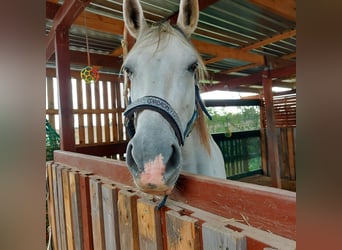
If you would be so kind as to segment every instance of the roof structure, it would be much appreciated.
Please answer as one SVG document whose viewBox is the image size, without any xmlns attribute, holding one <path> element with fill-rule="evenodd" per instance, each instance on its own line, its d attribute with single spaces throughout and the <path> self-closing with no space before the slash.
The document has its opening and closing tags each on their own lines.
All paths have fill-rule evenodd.
<svg viewBox="0 0 342 250">
<path fill-rule="evenodd" d="M 282 86 L 296 90 L 296 0 L 199 0 L 200 14 L 198 26 L 191 38 L 192 42 L 200 53 L 206 64 L 209 74 L 209 81 L 204 91 L 215 90 L 228 90 L 252 92 L 259 92 L 262 87 L 262 72 L 267 66 L 271 71 L 273 86 Z M 70 62 L 72 69 L 82 69 L 87 63 L 86 34 L 88 38 L 89 51 L 92 63 L 98 67 L 100 72 L 118 74 L 123 60 L 123 50 L 122 45 L 124 26 L 122 11 L 122 0 L 70 0 L 66 1 L 46 0 L 46 67 L 56 67 L 54 52 L 54 33 L 61 27 L 70 26 L 69 33 L 69 40 Z M 140 0 L 148 23 L 153 23 L 168 20 L 176 22 L 179 0 Z"/>
</svg>

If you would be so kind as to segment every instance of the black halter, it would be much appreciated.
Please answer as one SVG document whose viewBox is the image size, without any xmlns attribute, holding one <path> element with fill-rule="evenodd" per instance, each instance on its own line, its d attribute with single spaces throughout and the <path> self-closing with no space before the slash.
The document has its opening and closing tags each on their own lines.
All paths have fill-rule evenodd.
<svg viewBox="0 0 342 250">
<path fill-rule="evenodd" d="M 196 83 L 195 88 L 195 108 L 193 114 L 189 120 L 186 126 L 185 130 L 183 130 L 179 117 L 176 112 L 169 103 L 165 100 L 159 97 L 155 96 L 144 96 L 129 104 L 124 112 L 125 120 L 125 125 L 129 135 L 132 139 L 135 133 L 134 118 L 134 114 L 139 111 L 147 109 L 157 112 L 163 116 L 169 123 L 173 129 L 178 140 L 179 145 L 183 147 L 185 138 L 189 136 L 196 121 L 198 117 L 197 104 L 203 110 L 210 120 L 212 119 L 205 107 L 200 97 L 199 89 Z"/>
</svg>

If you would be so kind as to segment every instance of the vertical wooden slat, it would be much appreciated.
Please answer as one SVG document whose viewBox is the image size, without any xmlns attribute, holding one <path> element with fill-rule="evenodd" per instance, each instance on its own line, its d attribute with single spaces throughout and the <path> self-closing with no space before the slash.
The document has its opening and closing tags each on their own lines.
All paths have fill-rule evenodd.
<svg viewBox="0 0 342 250">
<path fill-rule="evenodd" d="M 119 222 L 120 238 L 121 246 L 121 250 L 139 250 L 139 241 L 137 217 L 137 195 L 128 191 L 124 190 L 120 190 L 118 194 L 118 202 Z"/>
<path fill-rule="evenodd" d="M 51 111 L 55 109 L 54 104 L 54 98 L 53 81 L 53 77 L 48 76 L 46 79 L 47 79 L 47 99 L 48 105 L 47 109 Z M 48 119 L 53 128 L 55 128 L 55 117 L 54 115 L 50 115 L 49 114 Z"/>
<path fill-rule="evenodd" d="M 203 249 L 204 250 L 222 249 L 237 250 L 247 250 L 247 245 L 246 236 L 238 232 L 236 232 L 221 225 L 206 222 L 202 226 Z"/>
<path fill-rule="evenodd" d="M 91 217 L 90 193 L 89 182 L 89 174 L 81 172 L 79 177 L 80 185 L 81 208 L 82 214 L 82 225 L 83 245 L 85 250 L 93 250 L 92 228 Z"/>
<path fill-rule="evenodd" d="M 90 144 L 94 143 L 94 136 L 93 125 L 93 121 L 92 114 L 88 113 L 86 116 L 87 116 L 88 132 L 88 143 Z M 87 107 L 87 111 L 90 112 L 92 109 L 92 103 L 91 92 L 91 88 L 90 84 L 86 84 L 86 89 Z"/>
<path fill-rule="evenodd" d="M 111 142 L 110 141 L 110 132 L 109 125 L 108 108 L 108 90 L 107 85 L 108 87 L 108 82 L 106 81 L 104 81 L 102 87 L 103 85 L 103 100 L 104 118 L 104 126 L 105 136 L 104 141 L 107 143 Z"/>
<path fill-rule="evenodd" d="M 294 133 L 294 128 L 287 128 L 287 137 L 288 143 L 289 161 L 290 180 L 295 180 L 296 178 L 295 161 L 295 150 Z"/>
<path fill-rule="evenodd" d="M 60 230 L 59 234 L 60 233 L 61 240 L 60 245 L 59 243 L 61 249 L 67 249 L 67 245 L 66 226 L 64 210 L 64 204 L 63 189 L 62 172 L 63 166 L 58 166 L 56 167 L 57 179 L 58 198 L 59 212 Z"/>
<path fill-rule="evenodd" d="M 108 184 L 102 184 L 102 192 L 103 214 L 104 226 L 105 242 L 105 246 L 106 250 L 120 250 L 120 239 L 119 228 L 118 209 L 117 205 L 118 195 L 118 189 L 114 185 Z"/>
<path fill-rule="evenodd" d="M 104 250 L 105 248 L 104 234 L 103 215 L 102 202 L 101 181 L 96 176 L 92 176 L 89 181 L 90 193 L 91 212 L 92 222 L 92 227 L 93 231 L 92 231 L 94 247 L 95 250 Z"/>
<path fill-rule="evenodd" d="M 120 84 L 118 81 L 116 85 L 115 83 L 116 91 L 117 105 L 118 125 L 118 137 L 121 142 L 124 138 L 123 137 L 123 132 L 122 115 L 121 99 L 121 95 Z"/>
<path fill-rule="evenodd" d="M 137 202 L 138 227 L 139 229 L 139 241 L 140 249 L 158 250 L 163 248 L 162 242 L 161 221 L 160 212 L 157 208 L 156 204 L 149 200 L 143 199 L 139 199 Z"/>
<path fill-rule="evenodd" d="M 84 249 L 83 243 L 82 226 L 81 202 L 80 189 L 80 179 L 79 172 L 71 171 L 70 170 L 69 175 L 70 190 L 72 217 L 73 223 L 74 241 L 75 249 L 79 250 Z"/>
<path fill-rule="evenodd" d="M 119 141 L 118 134 L 118 122 L 117 118 L 118 110 L 118 106 L 116 96 L 116 84 L 113 80 L 111 83 L 111 90 L 112 108 L 113 112 L 112 121 L 113 139 L 114 143 L 115 142 Z"/>
<path fill-rule="evenodd" d="M 100 82 L 96 82 L 98 83 L 94 83 L 94 93 L 95 101 L 96 119 L 96 129 L 97 143 L 102 143 L 102 131 L 100 110 L 101 112 L 100 105 L 100 101 L 99 86 Z"/>
<path fill-rule="evenodd" d="M 57 230 L 56 219 L 57 219 L 56 215 L 58 214 L 58 205 L 54 200 L 57 194 L 54 191 L 55 179 L 53 176 L 53 171 L 52 162 L 51 162 L 47 164 L 48 182 L 49 191 L 48 202 L 48 207 L 49 223 L 51 227 L 52 235 L 52 239 L 53 247 L 54 249 L 58 249 Z"/>
<path fill-rule="evenodd" d="M 166 217 L 167 239 L 168 250 L 189 250 L 200 249 L 200 233 L 199 224 L 198 220 L 185 215 L 181 216 L 178 212 L 171 210 L 166 212 Z"/>
<path fill-rule="evenodd" d="M 83 95 L 82 86 L 82 82 L 80 78 L 77 78 L 76 81 L 77 96 L 79 97 L 77 98 L 78 104 L 78 109 L 79 111 L 84 109 L 83 104 Z M 84 121 L 84 117 L 83 113 L 80 113 L 79 116 L 79 143 L 80 145 L 85 144 L 85 132 Z"/>
<path fill-rule="evenodd" d="M 67 243 L 68 249 L 73 250 L 74 248 L 74 241 L 73 228 L 73 224 L 71 208 L 70 185 L 69 187 L 69 169 L 65 168 L 62 171 L 63 192 L 64 204 L 65 224 L 66 231 Z"/>
<path fill-rule="evenodd" d="M 53 195 L 55 207 L 56 225 L 56 242 L 59 248 L 61 248 L 62 244 L 61 233 L 60 214 L 59 208 L 60 210 L 59 203 L 58 187 L 57 168 L 58 164 L 54 164 L 52 165 L 53 189 Z"/>
</svg>

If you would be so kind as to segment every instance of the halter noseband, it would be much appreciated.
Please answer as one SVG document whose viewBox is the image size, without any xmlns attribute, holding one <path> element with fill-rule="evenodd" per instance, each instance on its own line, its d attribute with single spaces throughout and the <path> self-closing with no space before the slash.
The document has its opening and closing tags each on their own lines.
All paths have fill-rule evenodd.
<svg viewBox="0 0 342 250">
<path fill-rule="evenodd" d="M 132 139 L 135 133 L 134 118 L 134 114 L 139 111 L 146 110 L 144 109 L 151 110 L 157 112 L 163 116 L 169 123 L 173 129 L 178 140 L 179 145 L 183 147 L 185 138 L 190 134 L 195 123 L 198 117 L 197 103 L 211 121 L 211 117 L 207 111 L 200 97 L 199 89 L 196 83 L 195 88 L 195 108 L 192 116 L 188 122 L 186 128 L 183 133 L 183 129 L 179 117 L 176 112 L 169 103 L 165 100 L 159 97 L 155 96 L 146 96 L 142 97 L 131 103 L 129 103 L 126 109 L 123 113 L 125 117 L 125 125 L 129 135 Z"/>
</svg>

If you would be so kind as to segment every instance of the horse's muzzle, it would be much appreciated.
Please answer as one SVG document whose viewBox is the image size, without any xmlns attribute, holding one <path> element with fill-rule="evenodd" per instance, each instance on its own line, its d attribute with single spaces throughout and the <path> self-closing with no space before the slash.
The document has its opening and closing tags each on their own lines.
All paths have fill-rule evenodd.
<svg viewBox="0 0 342 250">
<path fill-rule="evenodd" d="M 149 150 L 149 148 L 140 148 L 144 143 L 137 143 L 136 138 L 132 138 L 127 147 L 126 155 L 127 159 L 126 161 L 129 169 L 134 179 L 135 184 L 141 191 L 152 194 L 162 195 L 169 194 L 172 190 L 180 174 L 181 162 L 181 158 L 180 147 L 177 145 L 172 145 L 168 147 L 164 145 L 159 146 L 157 151 L 153 150 Z"/>
</svg>

